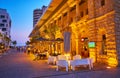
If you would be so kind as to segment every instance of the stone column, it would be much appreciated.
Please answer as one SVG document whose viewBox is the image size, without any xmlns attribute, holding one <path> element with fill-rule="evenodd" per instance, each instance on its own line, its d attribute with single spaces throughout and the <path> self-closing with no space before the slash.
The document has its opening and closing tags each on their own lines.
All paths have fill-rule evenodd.
<svg viewBox="0 0 120 78">
<path fill-rule="evenodd" d="M 67 14 L 67 28 L 69 26 L 70 22 L 70 7 L 68 5 Z"/>
<path fill-rule="evenodd" d="M 58 25 L 58 19 L 56 19 L 56 25 Z"/>
<path fill-rule="evenodd" d="M 76 0 L 76 21 L 78 21 L 80 17 L 80 13 L 79 6 L 79 0 Z"/>
<path fill-rule="evenodd" d="M 64 51 L 64 44 L 62 42 L 60 45 L 60 51 L 63 55 Z"/>
<path fill-rule="evenodd" d="M 63 28 L 63 13 L 61 13 L 61 28 Z"/>
<path fill-rule="evenodd" d="M 76 37 L 76 56 L 78 53 L 78 39 Z"/>
<path fill-rule="evenodd" d="M 76 55 L 79 54 L 78 49 L 79 43 L 78 39 L 78 35 L 76 33 L 76 41 L 75 39 L 76 43 Z"/>
</svg>

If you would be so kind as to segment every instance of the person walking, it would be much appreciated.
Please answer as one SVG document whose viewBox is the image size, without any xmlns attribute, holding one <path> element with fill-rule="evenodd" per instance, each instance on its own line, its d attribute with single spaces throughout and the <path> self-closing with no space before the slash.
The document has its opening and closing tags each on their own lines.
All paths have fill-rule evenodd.
<svg viewBox="0 0 120 78">
<path fill-rule="evenodd" d="M 29 46 L 28 48 L 28 52 L 27 50 L 28 54 L 30 54 L 30 50 L 31 50 Z"/>
</svg>

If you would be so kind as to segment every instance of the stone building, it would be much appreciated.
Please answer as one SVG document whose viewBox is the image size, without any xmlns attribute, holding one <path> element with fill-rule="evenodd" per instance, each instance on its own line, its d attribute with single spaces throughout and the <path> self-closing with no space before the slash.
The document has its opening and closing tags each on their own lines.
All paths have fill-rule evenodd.
<svg viewBox="0 0 120 78">
<path fill-rule="evenodd" d="M 31 38 L 38 34 L 40 31 L 41 36 L 48 38 L 51 38 L 49 37 L 44 32 L 44 30 L 48 28 L 56 25 L 58 26 L 60 30 L 56 32 L 55 38 L 62 38 L 64 39 L 64 43 L 60 44 L 60 51 L 64 53 L 65 38 L 64 34 L 67 32 L 71 32 L 70 39 L 67 40 L 70 40 L 70 53 L 72 56 L 76 54 L 79 54 L 84 58 L 90 57 L 94 59 L 95 62 L 98 62 L 107 64 L 111 66 L 118 66 L 120 63 L 120 7 L 120 1 L 118 0 L 52 0 L 46 11 L 39 20 L 36 27 L 32 30 L 30 37 Z"/>
</svg>

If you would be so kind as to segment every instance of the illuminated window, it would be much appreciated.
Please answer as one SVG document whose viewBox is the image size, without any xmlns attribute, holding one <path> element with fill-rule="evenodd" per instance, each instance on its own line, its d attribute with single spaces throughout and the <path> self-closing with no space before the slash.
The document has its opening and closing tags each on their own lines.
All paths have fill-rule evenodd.
<svg viewBox="0 0 120 78">
<path fill-rule="evenodd" d="M 56 25 L 56 20 L 54 22 Z"/>
<path fill-rule="evenodd" d="M 70 22 L 73 22 L 73 19 L 72 16 Z"/>
<path fill-rule="evenodd" d="M 81 5 L 86 2 L 85 0 L 81 0 L 79 4 L 80 5 Z"/>
<path fill-rule="evenodd" d="M 105 4 L 105 0 L 101 0 L 101 6 L 104 6 Z"/>
<path fill-rule="evenodd" d="M 67 15 L 67 11 L 63 16 L 65 17 Z"/>
<path fill-rule="evenodd" d="M 72 7 L 70 11 L 72 11 L 76 9 L 76 5 Z"/>
<path fill-rule="evenodd" d="M 86 13 L 87 16 L 88 14 L 88 10 L 87 8 L 85 13 Z"/>
<path fill-rule="evenodd" d="M 81 18 L 82 17 L 84 16 L 83 11 L 80 13 Z"/>
<path fill-rule="evenodd" d="M 58 20 L 61 20 L 61 18 L 60 16 Z"/>
<path fill-rule="evenodd" d="M 104 35 L 106 34 L 102 35 L 102 54 L 107 55 L 107 51 L 106 48 L 107 50 L 106 43 L 106 35 Z"/>
</svg>

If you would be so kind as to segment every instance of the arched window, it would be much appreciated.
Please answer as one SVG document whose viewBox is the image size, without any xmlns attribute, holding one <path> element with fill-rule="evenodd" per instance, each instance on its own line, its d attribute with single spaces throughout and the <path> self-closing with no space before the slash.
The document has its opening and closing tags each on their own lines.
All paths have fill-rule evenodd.
<svg viewBox="0 0 120 78">
<path fill-rule="evenodd" d="M 102 54 L 106 55 L 107 54 L 106 47 L 106 35 L 104 33 L 102 36 Z"/>
<path fill-rule="evenodd" d="M 101 0 L 101 6 L 104 6 L 105 4 L 105 0 Z"/>
</svg>

